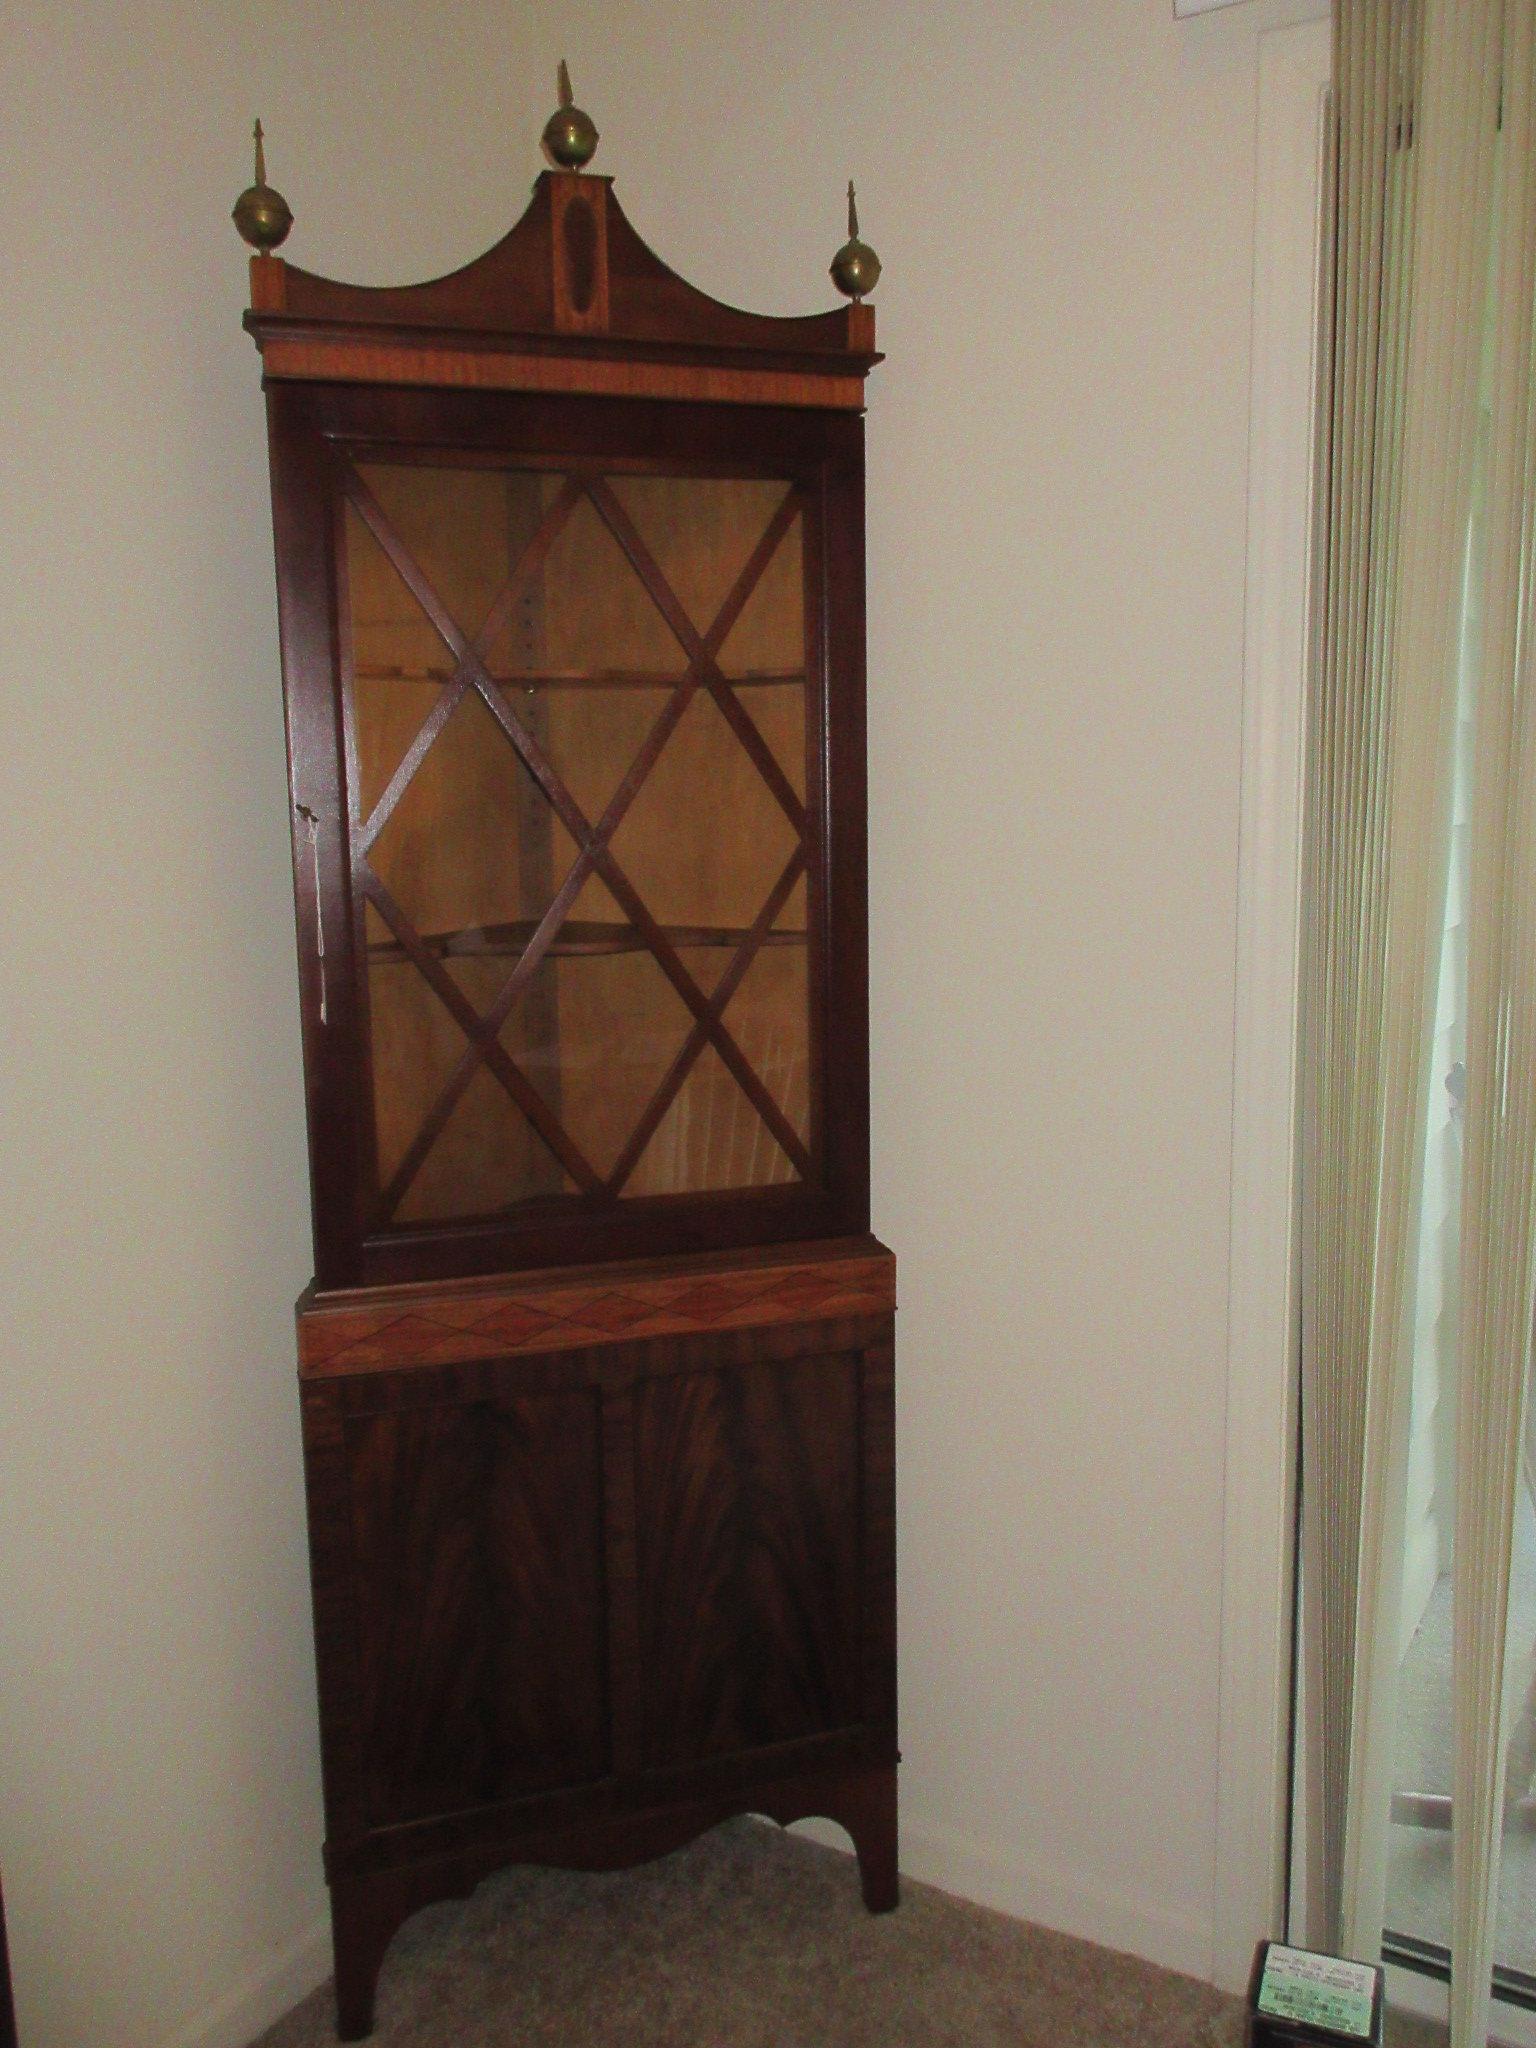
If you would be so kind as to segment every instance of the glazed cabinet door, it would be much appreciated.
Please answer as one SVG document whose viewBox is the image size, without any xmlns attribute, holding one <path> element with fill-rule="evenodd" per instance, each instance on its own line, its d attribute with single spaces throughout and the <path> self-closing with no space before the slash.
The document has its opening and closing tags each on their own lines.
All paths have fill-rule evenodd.
<svg viewBox="0 0 1536 2048">
<path fill-rule="evenodd" d="M 867 1226 L 863 981 L 861 458 L 858 420 L 735 409 L 631 407 L 497 395 L 318 390 L 274 392 L 274 460 L 308 526 L 283 585 L 300 913 L 312 912 L 308 1030 L 321 1284 L 353 1284 L 832 1233 Z"/>
</svg>

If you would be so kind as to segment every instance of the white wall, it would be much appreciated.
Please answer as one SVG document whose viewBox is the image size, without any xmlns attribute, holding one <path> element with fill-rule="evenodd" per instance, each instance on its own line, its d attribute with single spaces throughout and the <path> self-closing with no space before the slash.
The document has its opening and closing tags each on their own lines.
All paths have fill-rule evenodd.
<svg viewBox="0 0 1536 2048">
<path fill-rule="evenodd" d="M 903 1259 L 901 1473 L 906 1861 L 998 1903 L 1200 1970 L 1212 1916 L 1227 1202 L 1256 34 L 1306 0 L 1265 0 L 1176 26 L 1166 0 L 816 0 L 310 5 L 307 0 L 21 0 L 0 43 L 0 174 L 8 225 L 0 584 L 11 598 L 4 647 L 6 1334 L 0 1431 L 0 1844 L 26 2048 L 233 2044 L 321 1968 L 318 1780 L 288 1302 L 307 1277 L 307 1222 L 270 544 L 256 356 L 240 332 L 244 255 L 227 220 L 259 109 L 304 265 L 368 281 L 426 276 L 482 250 L 522 204 L 558 55 L 567 54 L 634 223 L 672 264 L 718 294 L 780 312 L 822 304 L 850 169 L 886 267 L 871 415 L 871 623 L 877 1219 Z"/>
</svg>

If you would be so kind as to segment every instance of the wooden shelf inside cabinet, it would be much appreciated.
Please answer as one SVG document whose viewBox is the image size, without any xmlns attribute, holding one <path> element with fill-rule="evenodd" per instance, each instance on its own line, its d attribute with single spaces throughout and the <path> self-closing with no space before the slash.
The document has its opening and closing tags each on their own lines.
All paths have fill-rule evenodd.
<svg viewBox="0 0 1536 2048">
<path fill-rule="evenodd" d="M 500 689 L 533 691 L 577 689 L 610 690 L 672 690 L 685 680 L 686 671 L 571 670 L 559 671 L 518 670 L 488 671 L 489 679 Z M 446 664 L 412 668 L 374 663 L 358 665 L 354 673 L 359 682 L 452 684 L 457 671 Z M 735 673 L 728 677 L 732 690 L 803 684 L 806 679 L 803 668 Z"/>
<path fill-rule="evenodd" d="M 452 933 L 422 934 L 422 943 L 436 956 L 446 958 L 520 958 L 539 927 L 534 919 L 499 926 L 473 928 Z M 568 918 L 546 950 L 546 958 L 574 958 L 650 952 L 649 941 L 631 926 Z M 673 947 L 681 951 L 739 948 L 751 935 L 747 927 L 693 926 L 669 924 L 658 927 Z M 760 939 L 760 948 L 805 946 L 806 931 L 769 929 Z M 398 941 L 373 941 L 368 946 L 369 961 L 406 961 L 411 957 Z"/>
<path fill-rule="evenodd" d="M 725 307 L 677 277 L 638 239 L 606 178 L 566 168 L 541 175 L 523 218 L 475 263 L 422 285 L 361 289 L 258 254 L 246 326 L 261 353 L 272 473 L 315 1244 L 315 1282 L 299 1305 L 298 1337 L 339 2031 L 366 2034 L 382 1954 L 405 1916 L 514 1860 L 603 1869 L 662 1853 L 735 1813 L 834 1817 L 852 1834 L 870 1909 L 896 1905 L 893 1256 L 869 1234 L 862 414 L 875 317 L 864 302 L 784 320 Z M 235 216 L 257 245 L 281 241 L 287 212 L 259 172 Z M 879 267 L 856 238 L 833 263 L 840 290 L 866 289 Z M 550 147 L 589 150 L 589 123 L 563 106 Z"/>
</svg>

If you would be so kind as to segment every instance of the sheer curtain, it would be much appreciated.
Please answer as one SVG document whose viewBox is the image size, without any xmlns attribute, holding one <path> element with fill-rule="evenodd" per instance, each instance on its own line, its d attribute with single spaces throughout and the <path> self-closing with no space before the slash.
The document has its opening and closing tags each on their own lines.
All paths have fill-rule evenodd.
<svg viewBox="0 0 1536 2048">
<path fill-rule="evenodd" d="M 1504 1763 L 1500 1724 L 1513 1512 L 1532 1325 L 1536 1186 L 1536 718 L 1533 714 L 1533 510 L 1536 506 L 1532 312 L 1536 283 L 1536 0 L 1339 0 L 1335 10 L 1334 227 L 1315 660 L 1308 729 L 1301 1133 L 1304 1643 L 1310 1782 L 1309 1940 L 1374 1960 L 1383 1924 L 1423 1162 L 1442 941 L 1485 325 L 1493 337 L 1479 587 L 1480 645 L 1470 682 L 1475 740 L 1466 913 L 1469 944 L 1455 1558 L 1453 2044 L 1463 2048 L 1485 2035 Z"/>
</svg>

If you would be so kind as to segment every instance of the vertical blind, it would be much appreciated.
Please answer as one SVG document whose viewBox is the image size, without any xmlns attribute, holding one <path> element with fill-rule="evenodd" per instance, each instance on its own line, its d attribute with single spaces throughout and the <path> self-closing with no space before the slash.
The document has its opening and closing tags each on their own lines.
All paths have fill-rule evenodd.
<svg viewBox="0 0 1536 2048">
<path fill-rule="evenodd" d="M 1536 1298 L 1536 663 L 1533 641 L 1536 571 L 1536 359 L 1532 346 L 1536 287 L 1536 0 L 1505 0 L 1501 61 L 1496 68 L 1498 147 L 1490 183 L 1493 262 L 1489 290 L 1493 352 L 1481 649 L 1477 667 L 1469 909 L 1467 1104 L 1463 1232 L 1463 1350 L 1457 1424 L 1460 1457 L 1454 1590 L 1453 1939 L 1452 2033 L 1458 2045 L 1484 2036 L 1493 1946 L 1505 1761 L 1501 1724 L 1512 1530 Z"/>
<path fill-rule="evenodd" d="M 1309 1718 L 1309 1941 L 1375 1959 L 1382 1931 L 1425 1128 L 1445 900 L 1457 701 L 1484 328 L 1492 317 L 1495 346 L 1481 606 L 1485 627 L 1476 671 L 1461 1348 L 1455 1598 L 1453 2022 L 1457 2048 L 1485 2033 L 1503 1767 L 1499 1723 L 1517 1451 L 1532 1324 L 1536 1162 L 1536 723 L 1532 710 L 1533 296 L 1536 291 L 1536 167 L 1531 102 L 1536 86 L 1536 0 L 1339 0 L 1335 10 L 1330 323 L 1325 339 L 1317 629 L 1307 736 L 1301 1136 L 1304 1657 Z"/>
</svg>

